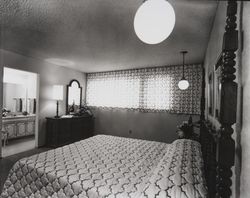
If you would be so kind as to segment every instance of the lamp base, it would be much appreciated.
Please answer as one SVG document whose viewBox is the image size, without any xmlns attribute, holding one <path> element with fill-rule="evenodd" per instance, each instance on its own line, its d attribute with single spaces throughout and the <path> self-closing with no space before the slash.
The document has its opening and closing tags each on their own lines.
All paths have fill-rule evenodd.
<svg viewBox="0 0 250 198">
<path fill-rule="evenodd" d="M 56 104 L 56 114 L 55 118 L 60 118 L 59 114 L 58 116 L 59 108 L 59 101 L 57 99 Z"/>
</svg>

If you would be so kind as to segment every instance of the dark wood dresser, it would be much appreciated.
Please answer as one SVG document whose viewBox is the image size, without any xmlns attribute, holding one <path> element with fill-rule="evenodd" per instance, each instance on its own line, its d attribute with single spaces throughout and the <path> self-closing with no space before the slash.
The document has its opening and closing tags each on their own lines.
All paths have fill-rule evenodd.
<svg viewBox="0 0 250 198">
<path fill-rule="evenodd" d="M 93 116 L 78 116 L 80 117 L 62 118 L 56 118 L 50 117 L 46 118 L 46 142 L 47 146 L 52 147 L 56 147 L 64 145 L 85 139 L 89 137 L 93 136 L 94 128 L 94 120 Z"/>
</svg>

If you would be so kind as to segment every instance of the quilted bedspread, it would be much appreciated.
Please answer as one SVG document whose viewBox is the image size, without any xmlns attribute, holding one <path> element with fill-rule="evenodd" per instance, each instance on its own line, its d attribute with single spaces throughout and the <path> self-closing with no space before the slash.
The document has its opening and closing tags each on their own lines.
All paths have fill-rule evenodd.
<svg viewBox="0 0 250 198">
<path fill-rule="evenodd" d="M 176 140 L 171 144 L 167 144 L 158 142 L 126 138 L 102 135 L 98 135 L 63 147 L 62 147 L 19 160 L 12 168 L 6 181 L 4 187 L 1 197 L 61 197 L 87 197 L 91 198 L 104 197 L 114 198 L 115 197 L 154 197 L 193 198 L 200 198 L 206 197 L 206 188 L 203 177 L 202 169 L 203 163 L 199 143 L 191 140 Z"/>
</svg>

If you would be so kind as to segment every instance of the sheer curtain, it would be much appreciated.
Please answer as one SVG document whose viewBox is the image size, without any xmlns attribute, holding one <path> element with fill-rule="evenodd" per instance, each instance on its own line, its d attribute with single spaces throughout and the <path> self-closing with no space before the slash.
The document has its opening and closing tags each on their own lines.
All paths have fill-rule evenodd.
<svg viewBox="0 0 250 198">
<path fill-rule="evenodd" d="M 111 72 L 99 73 L 87 74 L 87 105 L 91 106 L 102 107 L 108 107 L 129 108 L 135 109 L 139 108 L 139 100 L 140 80 L 140 76 L 136 73 L 132 71 L 119 71 L 115 72 Z"/>
<path fill-rule="evenodd" d="M 173 113 L 196 114 L 200 114 L 201 81 L 202 81 L 202 65 L 185 65 L 185 75 L 191 86 L 186 90 L 179 90 L 177 85 L 182 76 L 182 66 L 171 66 L 150 68 L 107 72 L 91 73 L 87 74 L 87 89 L 86 102 L 88 106 L 107 108 L 123 108 L 148 112 L 159 112 L 164 111 Z"/>
</svg>

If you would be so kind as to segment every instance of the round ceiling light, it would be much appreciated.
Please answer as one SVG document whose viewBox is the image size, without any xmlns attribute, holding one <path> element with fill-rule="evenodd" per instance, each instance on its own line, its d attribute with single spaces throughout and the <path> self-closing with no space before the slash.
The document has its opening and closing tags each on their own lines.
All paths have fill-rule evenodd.
<svg viewBox="0 0 250 198">
<path fill-rule="evenodd" d="M 175 23 L 175 13 L 173 8 L 169 2 L 165 0 L 148 0 L 142 4 L 137 11 L 135 15 L 134 22 L 134 28 L 135 32 L 139 39 L 145 43 L 150 44 L 157 44 L 165 40 L 171 33 L 174 27 Z"/>
<path fill-rule="evenodd" d="M 179 89 L 182 90 L 186 90 L 189 86 L 189 82 L 184 78 L 185 79 L 181 79 L 178 84 Z"/>
</svg>

